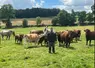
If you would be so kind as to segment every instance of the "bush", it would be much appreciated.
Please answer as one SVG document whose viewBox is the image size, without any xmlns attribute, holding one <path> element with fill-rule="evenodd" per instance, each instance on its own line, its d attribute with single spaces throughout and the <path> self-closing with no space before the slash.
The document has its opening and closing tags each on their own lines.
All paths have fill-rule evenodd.
<svg viewBox="0 0 95 68">
<path fill-rule="evenodd" d="M 36 17 L 36 22 L 37 26 L 41 24 L 42 21 L 40 17 L 38 17 L 40 16 Z"/>
<path fill-rule="evenodd" d="M 55 26 L 58 24 L 58 17 L 57 16 L 53 18 L 52 21 L 52 25 Z"/>
<path fill-rule="evenodd" d="M 25 18 L 23 21 L 23 27 L 28 27 L 28 22 Z"/>
</svg>

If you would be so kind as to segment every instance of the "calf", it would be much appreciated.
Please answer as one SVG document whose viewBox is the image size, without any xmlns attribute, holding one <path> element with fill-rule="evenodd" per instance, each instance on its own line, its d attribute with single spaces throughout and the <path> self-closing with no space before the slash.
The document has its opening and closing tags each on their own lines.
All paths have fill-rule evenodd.
<svg viewBox="0 0 95 68">
<path fill-rule="evenodd" d="M 22 43 L 23 38 L 24 34 L 19 34 L 15 35 L 15 43 Z"/>
<path fill-rule="evenodd" d="M 86 38 L 86 45 L 88 45 L 88 41 L 89 41 L 89 45 L 91 45 L 91 40 L 95 40 L 95 31 L 92 31 L 92 32 L 88 29 L 84 30 L 84 31 L 86 35 L 85 34 Z"/>
</svg>

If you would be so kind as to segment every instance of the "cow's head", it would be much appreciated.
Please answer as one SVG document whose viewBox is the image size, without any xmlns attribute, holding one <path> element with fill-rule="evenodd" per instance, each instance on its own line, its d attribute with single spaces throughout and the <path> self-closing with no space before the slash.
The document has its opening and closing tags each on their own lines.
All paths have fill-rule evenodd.
<svg viewBox="0 0 95 68">
<path fill-rule="evenodd" d="M 89 33 L 91 31 L 89 29 L 85 29 L 84 32 Z"/>
</svg>

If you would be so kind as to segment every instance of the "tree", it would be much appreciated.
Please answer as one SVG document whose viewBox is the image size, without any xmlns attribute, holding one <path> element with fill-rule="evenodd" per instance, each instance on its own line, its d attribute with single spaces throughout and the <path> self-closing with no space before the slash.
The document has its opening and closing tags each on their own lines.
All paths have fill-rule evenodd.
<svg viewBox="0 0 95 68">
<path fill-rule="evenodd" d="M 25 18 L 23 21 L 23 27 L 27 27 L 28 26 L 28 22 Z"/>
<path fill-rule="evenodd" d="M 52 25 L 55 26 L 57 25 L 58 21 L 58 17 L 56 15 L 52 20 Z"/>
<path fill-rule="evenodd" d="M 85 20 L 86 22 L 86 11 L 82 11 L 81 13 L 80 11 L 78 18 L 79 16 L 79 21 L 80 23 L 84 23 Z"/>
<path fill-rule="evenodd" d="M 74 23 L 75 19 L 75 17 L 73 17 L 73 15 L 64 10 L 62 10 L 62 12 L 61 10 L 57 16 L 58 18 L 58 23 L 63 26 L 64 24 L 64 26 L 68 25 L 72 25 Z"/>
<path fill-rule="evenodd" d="M 59 12 L 58 15 L 57 14 L 59 24 L 62 25 L 62 26 L 68 24 L 66 22 L 66 18 L 67 12 L 64 10 L 63 10 Z"/>
<path fill-rule="evenodd" d="M 0 14 L 1 12 L 1 17 L 2 19 L 6 19 L 7 23 L 6 21 L 6 27 L 9 28 L 12 26 L 10 19 L 15 17 L 15 12 L 11 4 L 7 4 L 2 6 L 1 5 L 1 10 Z"/>
<path fill-rule="evenodd" d="M 76 20 L 76 14 L 72 8 L 71 18 L 72 22 L 75 22 Z"/>
<path fill-rule="evenodd" d="M 38 16 L 43 17 L 50 17 L 55 16 L 59 13 L 60 9 L 53 8 L 53 9 L 39 8 L 33 8 L 29 9 L 31 8 L 28 8 L 24 9 L 16 9 L 16 18 L 32 18 L 30 17 L 34 18 Z"/>
<path fill-rule="evenodd" d="M 93 20 L 95 23 L 95 2 L 94 5 L 91 6 L 91 8 L 93 15 Z"/>
<path fill-rule="evenodd" d="M 40 16 L 36 17 L 36 23 L 38 27 L 39 23 L 40 25 L 42 21 L 40 17 L 38 17 Z"/>
<path fill-rule="evenodd" d="M 94 14 L 95 12 L 95 4 L 91 6 L 91 9 Z"/>
<path fill-rule="evenodd" d="M 86 19 L 88 20 L 86 21 L 92 22 L 93 20 L 93 14 L 92 13 L 88 13 Z"/>
</svg>

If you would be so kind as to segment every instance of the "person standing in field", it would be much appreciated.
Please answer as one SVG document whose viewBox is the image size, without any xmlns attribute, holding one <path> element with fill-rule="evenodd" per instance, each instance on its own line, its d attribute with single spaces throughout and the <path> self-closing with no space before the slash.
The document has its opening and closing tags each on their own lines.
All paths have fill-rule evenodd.
<svg viewBox="0 0 95 68">
<path fill-rule="evenodd" d="M 49 53 L 51 53 L 51 50 L 54 54 L 55 52 L 55 44 L 56 38 L 56 34 L 53 30 L 53 28 L 51 28 L 49 33 L 47 34 L 47 38 L 49 49 Z"/>
</svg>

